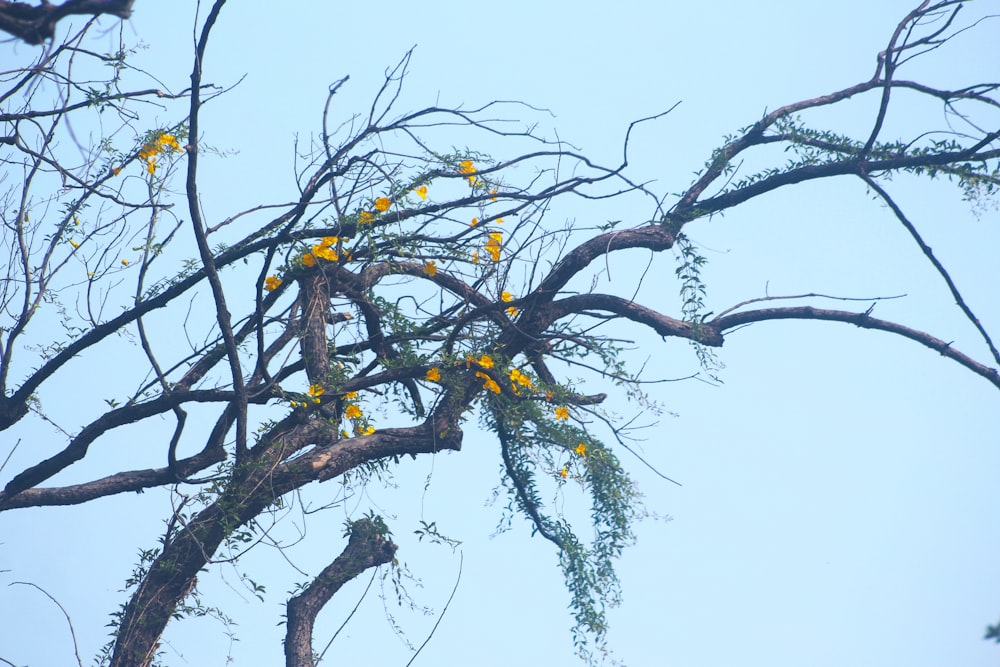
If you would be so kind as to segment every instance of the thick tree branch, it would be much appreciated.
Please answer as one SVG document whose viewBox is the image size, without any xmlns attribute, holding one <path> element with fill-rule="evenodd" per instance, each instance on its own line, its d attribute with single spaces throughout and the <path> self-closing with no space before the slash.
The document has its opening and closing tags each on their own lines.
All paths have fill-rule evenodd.
<svg viewBox="0 0 1000 667">
<path fill-rule="evenodd" d="M 312 638 L 315 619 L 320 611 L 343 585 L 368 569 L 392 562 L 397 548 L 369 517 L 350 523 L 350 538 L 343 552 L 321 572 L 303 592 L 291 598 L 287 604 L 287 624 L 285 644 L 286 667 L 314 667 Z"/>
<path fill-rule="evenodd" d="M 103 14 L 109 14 L 123 18 L 129 18 L 134 0 L 68 0 L 61 5 L 53 5 L 45 0 L 38 6 L 32 6 L 22 2 L 0 1 L 0 29 L 32 45 L 40 44 L 53 37 L 56 23 L 67 16 L 74 15 L 84 15 L 97 16 Z"/>
</svg>

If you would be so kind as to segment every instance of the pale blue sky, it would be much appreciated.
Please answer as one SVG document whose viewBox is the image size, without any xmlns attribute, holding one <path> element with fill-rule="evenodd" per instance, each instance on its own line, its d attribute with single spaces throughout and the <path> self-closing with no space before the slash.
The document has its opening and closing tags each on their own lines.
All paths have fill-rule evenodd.
<svg viewBox="0 0 1000 667">
<path fill-rule="evenodd" d="M 668 485 L 622 454 L 642 486 L 649 511 L 672 518 L 639 525 L 639 541 L 620 562 L 625 604 L 611 614 L 609 644 L 627 665 L 790 667 L 997 665 L 1000 646 L 982 641 L 984 626 L 1000 618 L 1000 528 L 1000 394 L 985 381 L 911 342 L 843 325 L 779 321 L 734 332 L 721 351 L 723 387 L 693 381 L 655 385 L 651 392 L 671 413 L 649 432 L 642 454 L 684 487 Z M 334 107 L 346 116 L 364 109 L 384 70 L 417 44 L 402 108 L 519 99 L 553 111 L 543 126 L 604 163 L 618 163 L 627 122 L 681 104 L 671 115 L 634 133 L 630 173 L 664 191 L 681 191 L 724 135 L 756 120 L 765 110 L 867 79 L 895 24 L 916 1 L 621 3 L 608 5 L 513 0 L 500 6 L 451 2 L 294 3 L 234 2 L 223 11 L 205 63 L 206 81 L 239 86 L 204 110 L 204 141 L 238 155 L 203 162 L 205 211 L 217 220 L 260 202 L 293 198 L 292 141 L 317 131 L 328 83 L 351 74 Z M 458 576 L 459 556 L 448 548 L 418 543 L 411 534 L 422 517 L 463 542 L 464 570 L 454 601 L 416 665 L 574 665 L 567 597 L 552 548 L 518 519 L 512 532 L 491 538 L 502 506 L 485 506 L 498 479 L 498 447 L 487 435 L 469 432 L 462 453 L 402 462 L 393 489 L 372 489 L 348 505 L 383 512 L 397 537 L 400 558 L 424 587 L 407 586 L 416 603 L 435 612 L 427 616 L 396 607 L 387 586 L 388 605 L 414 645 L 422 643 Z M 708 258 L 709 309 L 717 311 L 762 294 L 826 293 L 857 298 L 907 293 L 905 300 L 878 304 L 876 314 L 925 330 L 986 361 L 987 353 L 904 231 L 856 182 L 844 179 L 779 192 L 688 230 Z M 152 547 L 169 507 L 165 494 L 151 492 L 65 509 L 26 510 L 0 517 L 0 608 L 20 610 L 0 623 L 0 656 L 21 665 L 71 664 L 73 651 L 59 611 L 37 591 L 7 582 L 32 581 L 56 596 L 72 616 L 85 664 L 104 641 L 104 625 L 139 549 Z M 276 627 L 288 589 L 306 579 L 270 549 L 258 548 L 242 566 L 269 589 L 263 605 L 243 590 L 233 569 L 223 566 L 200 578 L 207 602 L 222 606 L 237 622 L 240 641 L 231 647 L 217 622 L 196 619 L 168 627 L 166 665 L 221 665 L 229 649 L 238 665 L 280 663 L 282 628 Z M 987 328 L 1000 333 L 995 255 L 1000 239 L 995 209 L 976 219 L 953 187 L 898 179 L 889 185 L 945 264 Z M 192 5 L 139 0 L 125 33 L 150 45 L 135 61 L 175 90 L 186 86 L 190 65 Z M 410 655 L 386 622 L 378 584 L 331 649 L 329 664 L 406 665 Z M 949 87 L 998 78 L 999 22 L 985 23 L 953 51 L 934 54 L 912 71 Z M 339 551 L 343 510 L 310 516 L 307 541 L 288 552 L 294 565 L 313 575 Z M 662 379 L 698 370 L 688 346 L 622 329 L 642 345 L 633 358 Z M 679 313 L 671 259 L 661 257 L 638 298 L 669 313 Z M 344 589 L 316 626 L 318 649 L 342 622 L 368 582 L 365 577 Z M 649 207 L 614 210 L 567 202 L 550 219 L 643 221 Z M 861 132 L 871 119 L 871 98 L 806 120 Z M 917 105 L 889 118 L 887 133 L 942 123 L 939 108 Z M 611 289 L 630 294 L 637 278 L 634 256 L 610 261 Z M 315 504 L 337 497 L 338 487 L 325 483 L 306 491 Z M 983 1 L 963 10 L 971 17 L 1000 5 Z M 626 416 L 638 409 L 620 399 L 612 405 Z M 22 444 L 21 463 L 37 457 Z"/>
</svg>

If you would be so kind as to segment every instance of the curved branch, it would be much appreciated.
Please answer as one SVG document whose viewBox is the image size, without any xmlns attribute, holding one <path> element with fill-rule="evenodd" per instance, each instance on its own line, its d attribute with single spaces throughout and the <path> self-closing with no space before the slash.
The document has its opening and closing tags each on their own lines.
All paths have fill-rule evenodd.
<svg viewBox="0 0 1000 667">
<path fill-rule="evenodd" d="M 720 334 L 730 329 L 754 322 L 783 319 L 797 319 L 835 321 L 853 324 L 861 328 L 885 331 L 905 337 L 938 352 L 984 378 L 996 387 L 1000 389 L 1000 371 L 982 364 L 953 348 L 951 344 L 928 334 L 896 323 L 871 317 L 867 311 L 860 313 L 821 309 L 808 306 L 797 307 L 762 309 L 728 315 L 713 320 L 704 324 Z"/>
<path fill-rule="evenodd" d="M 398 547 L 387 538 L 371 519 L 364 518 L 350 523 L 350 538 L 342 553 L 325 568 L 302 593 L 289 599 L 287 603 L 287 625 L 285 643 L 286 667 L 314 667 L 312 637 L 316 616 L 342 586 L 368 569 L 392 562 Z"/>
</svg>

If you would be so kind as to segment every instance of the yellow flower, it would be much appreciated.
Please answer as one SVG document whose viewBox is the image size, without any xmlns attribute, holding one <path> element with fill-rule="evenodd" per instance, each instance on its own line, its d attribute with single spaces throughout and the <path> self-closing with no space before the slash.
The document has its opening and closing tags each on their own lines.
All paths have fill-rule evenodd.
<svg viewBox="0 0 1000 667">
<path fill-rule="evenodd" d="M 427 190 L 428 190 L 426 185 L 421 185 L 414 190 L 419 197 L 423 200 L 425 200 L 427 196 Z"/>
<path fill-rule="evenodd" d="M 503 291 L 501 294 L 501 300 L 504 302 L 509 302 L 513 300 L 513 295 L 508 291 Z"/>
<path fill-rule="evenodd" d="M 497 189 L 493 189 L 490 194 L 494 196 L 491 196 L 491 201 L 496 202 L 497 200 L 496 193 L 497 195 Z"/>
<path fill-rule="evenodd" d="M 487 389 L 493 393 L 500 394 L 501 390 L 499 386 L 495 381 L 486 374 L 478 370 L 475 374 L 476 377 L 484 378 L 484 383 L 483 388 Z"/>
<path fill-rule="evenodd" d="M 565 465 L 561 470 L 559 474 L 564 479 L 566 479 L 568 475 L 568 469 Z"/>
<path fill-rule="evenodd" d="M 146 169 L 149 174 L 155 174 L 156 165 L 157 157 L 150 157 L 147 161 L 147 167 Z"/>
<path fill-rule="evenodd" d="M 569 413 L 568 408 L 564 406 L 560 406 L 555 409 L 555 419 L 569 420 Z"/>
<path fill-rule="evenodd" d="M 348 392 L 343 395 L 343 399 L 348 400 L 356 399 L 358 395 L 356 391 L 350 391 L 352 392 Z"/>
<path fill-rule="evenodd" d="M 391 199 L 384 197 L 380 197 L 375 200 L 374 205 L 377 211 L 381 213 L 386 212 L 390 208 L 391 204 Z"/>
<path fill-rule="evenodd" d="M 119 167 L 115 167 L 111 169 L 111 174 L 115 176 L 119 175 L 122 169 Z"/>
<path fill-rule="evenodd" d="M 472 254 L 471 259 L 474 264 L 478 264 L 480 260 L 479 253 L 478 251 L 474 251 Z"/>
<path fill-rule="evenodd" d="M 512 382 L 512 387 L 516 393 L 518 385 L 529 387 L 534 391 L 535 387 L 529 376 L 518 369 L 514 368 L 507 373 Z"/>
<path fill-rule="evenodd" d="M 274 291 L 282 284 L 282 280 L 275 275 L 271 275 L 266 278 L 264 284 L 264 288 L 268 291 Z M 127 264 L 127 259 L 122 262 Z"/>
<path fill-rule="evenodd" d="M 426 373 L 425 380 L 432 382 L 440 382 L 441 378 L 440 372 L 437 367 L 431 367 Z"/>
<path fill-rule="evenodd" d="M 496 220 L 495 220 L 498 224 L 502 224 L 504 223 L 504 219 L 502 218 L 496 218 Z"/>
<path fill-rule="evenodd" d="M 474 227 L 478 225 L 480 221 L 478 217 L 473 217 L 470 223 L 470 227 Z"/>
<path fill-rule="evenodd" d="M 359 224 L 367 224 L 371 223 L 374 219 L 374 215 L 367 211 L 361 211 L 359 218 Z"/>
<path fill-rule="evenodd" d="M 124 266 L 128 266 L 129 265 L 129 261 L 128 260 L 123 258 L 120 263 Z"/>
<path fill-rule="evenodd" d="M 475 173 L 475 168 L 472 160 L 465 160 L 460 162 L 459 167 L 459 172 L 465 174 L 470 174 Z"/>
<path fill-rule="evenodd" d="M 491 356 L 487 355 L 482 355 L 479 360 L 475 361 L 482 367 L 488 369 L 494 367 L 494 362 Z"/>
<path fill-rule="evenodd" d="M 161 150 L 168 148 L 175 151 L 180 151 L 181 149 L 178 141 L 175 136 L 168 134 L 163 134 L 156 140 Z"/>
<path fill-rule="evenodd" d="M 71 246 L 75 249 L 80 247 L 79 243 L 71 239 L 67 240 Z"/>
<path fill-rule="evenodd" d="M 331 247 L 337 244 L 340 238 L 336 236 L 324 236 L 321 240 L 321 245 L 327 247 Z"/>
<path fill-rule="evenodd" d="M 577 445 L 574 451 L 582 457 L 585 457 L 587 449 L 585 444 L 581 443 Z"/>
<path fill-rule="evenodd" d="M 512 306 L 505 309 L 506 314 L 510 317 L 516 317 L 519 313 L 519 308 Z"/>
<path fill-rule="evenodd" d="M 312 255 L 330 261 L 337 261 L 338 257 L 338 254 L 335 248 L 334 249 L 323 243 L 312 246 Z"/>
<path fill-rule="evenodd" d="M 349 405 L 345 410 L 345 417 L 352 419 L 359 418 L 363 416 L 362 412 L 358 406 L 354 405 Z"/>
<path fill-rule="evenodd" d="M 489 233 L 489 240 L 486 245 L 485 248 L 491 256 L 492 261 L 497 262 L 500 260 L 502 238 L 502 234 L 498 232 Z"/>
<path fill-rule="evenodd" d="M 315 256 L 310 253 L 305 253 L 301 260 L 303 265 L 307 267 L 312 267 L 316 266 L 316 260 Z"/>
<path fill-rule="evenodd" d="M 424 264 L 423 272 L 427 275 L 431 277 L 435 275 L 437 271 L 436 262 L 432 260 L 427 260 Z"/>
<path fill-rule="evenodd" d="M 316 398 L 324 394 L 325 390 L 323 386 L 319 384 L 311 384 L 307 392 L 309 396 Z"/>
<path fill-rule="evenodd" d="M 375 433 L 375 428 L 370 425 L 363 429 L 363 430 L 360 435 L 370 435 Z"/>
<path fill-rule="evenodd" d="M 341 429 L 340 434 L 343 438 L 348 438 L 350 434 L 349 434 L 347 430 L 342 430 Z"/>
<path fill-rule="evenodd" d="M 555 392 L 550 390 L 545 393 L 545 398 L 546 402 L 551 402 L 554 397 L 555 393 Z"/>
</svg>

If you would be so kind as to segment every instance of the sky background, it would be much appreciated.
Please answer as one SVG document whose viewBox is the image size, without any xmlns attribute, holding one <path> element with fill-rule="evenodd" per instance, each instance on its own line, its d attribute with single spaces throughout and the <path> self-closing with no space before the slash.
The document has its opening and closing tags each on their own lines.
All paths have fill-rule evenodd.
<svg viewBox="0 0 1000 667">
<path fill-rule="evenodd" d="M 720 353 L 722 387 L 693 380 L 653 385 L 649 391 L 667 410 L 640 446 L 642 455 L 683 487 L 665 483 L 623 452 L 653 514 L 619 564 L 625 602 L 610 614 L 609 646 L 625 664 L 678 666 L 997 665 L 1000 646 L 982 641 L 984 627 L 1000 619 L 1000 493 L 1000 394 L 984 380 L 910 341 L 838 324 L 776 321 L 731 333 Z M 317 132 L 328 84 L 350 74 L 333 107 L 345 118 L 366 108 L 385 71 L 417 44 L 400 109 L 518 99 L 546 109 L 540 131 L 569 141 L 602 164 L 618 164 L 627 123 L 681 103 L 675 112 L 633 133 L 629 173 L 666 193 L 683 190 L 723 137 L 779 106 L 867 80 L 896 23 L 916 2 L 619 2 L 614 6 L 513 0 L 501 6 L 448 2 L 295 3 L 233 2 L 223 10 L 205 61 L 205 80 L 236 87 L 204 110 L 202 139 L 231 155 L 202 161 L 204 204 L 208 218 L 220 219 L 263 201 L 294 198 L 293 141 Z M 425 640 L 462 572 L 454 599 L 415 665 L 574 665 L 567 595 L 553 549 L 518 518 L 509 533 L 493 536 L 504 501 L 490 505 L 500 466 L 494 438 L 469 430 L 462 452 L 401 462 L 391 489 L 369 487 L 336 510 L 309 516 L 306 541 L 281 554 L 261 545 L 236 568 L 219 565 L 199 580 L 206 603 L 222 606 L 237 623 L 235 644 L 211 618 L 172 624 L 164 638 L 166 665 L 274 664 L 282 659 L 278 621 L 288 592 L 340 552 L 343 519 L 373 509 L 385 516 L 412 577 L 407 590 L 428 615 L 400 607 L 379 579 L 327 655 L 329 664 L 406 665 L 411 654 L 385 617 L 390 613 L 414 646 Z M 904 229 L 854 180 L 798 185 L 687 229 L 707 258 L 708 308 L 717 312 L 754 296 L 815 292 L 847 297 L 908 296 L 878 305 L 874 314 L 925 330 L 984 361 L 988 354 Z M 0 514 L 0 609 L 8 610 L 0 627 L 0 657 L 19 665 L 71 664 L 73 644 L 60 610 L 35 589 L 11 582 L 35 582 L 59 600 L 73 621 L 84 665 L 106 640 L 104 626 L 140 548 L 152 548 L 170 508 L 167 493 L 149 492 L 73 508 L 34 509 Z M 952 185 L 899 178 L 888 185 L 954 278 L 987 330 L 1000 331 L 994 251 L 1000 244 L 996 209 L 976 215 Z M 194 4 L 137 1 L 125 36 L 148 45 L 132 62 L 159 77 L 167 90 L 183 89 L 189 73 Z M 994 20 L 914 65 L 907 76 L 951 88 L 998 78 L 1000 22 Z M 680 378 L 698 370 L 689 346 L 622 329 L 638 343 L 633 358 L 657 378 Z M 636 299 L 669 314 L 680 313 L 671 258 L 659 257 Z M 874 97 L 806 117 L 809 125 L 862 134 L 871 123 Z M 647 205 L 615 210 L 570 202 L 549 217 L 595 225 L 616 217 L 636 225 L 651 216 Z M 315 634 L 319 650 L 363 595 L 367 575 L 344 588 L 322 615 Z M 890 115 L 884 137 L 944 124 L 939 106 L 914 102 Z M 612 257 L 600 288 L 631 294 L 638 280 L 635 256 Z M 458 550 L 418 542 L 412 533 L 423 519 L 463 543 Z M 342 489 L 330 483 L 309 488 L 306 498 L 315 503 L 337 499 Z M 2 456 L 15 438 L 53 437 L 35 423 L 0 441 Z M 241 570 L 269 587 L 262 604 L 239 583 Z M 1000 2 L 982 1 L 963 9 L 963 21 L 1000 9 Z M 4 475 L 39 458 L 23 444 Z M 62 391 L 77 391 L 88 380 L 70 368 Z M 276 531 L 290 536 L 302 523 L 293 511 Z M 639 407 L 615 398 L 610 407 L 630 417 Z M 27 48 L 6 43 L 0 52 L 25 55 Z M 111 443 L 109 455 L 136 447 L 134 443 Z"/>
</svg>

